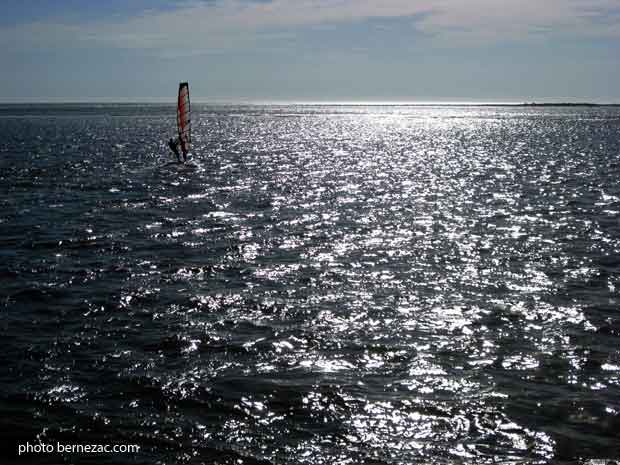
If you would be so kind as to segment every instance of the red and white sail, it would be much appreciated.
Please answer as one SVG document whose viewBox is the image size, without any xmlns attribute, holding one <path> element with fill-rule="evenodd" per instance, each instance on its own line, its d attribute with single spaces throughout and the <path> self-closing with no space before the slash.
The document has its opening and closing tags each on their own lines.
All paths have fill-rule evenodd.
<svg viewBox="0 0 620 465">
<path fill-rule="evenodd" d="M 177 115 L 178 135 L 181 147 L 184 154 L 188 154 L 191 140 L 191 129 L 190 110 L 189 87 L 187 82 L 183 82 L 179 84 L 177 111 Z"/>
</svg>

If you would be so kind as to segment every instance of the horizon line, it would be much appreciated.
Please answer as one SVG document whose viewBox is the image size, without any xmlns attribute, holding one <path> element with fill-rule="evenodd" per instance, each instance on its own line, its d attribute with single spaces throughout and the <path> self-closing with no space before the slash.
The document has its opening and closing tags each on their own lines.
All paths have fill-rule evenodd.
<svg viewBox="0 0 620 465">
<path fill-rule="evenodd" d="M 217 99 L 193 98 L 192 103 L 204 105 L 254 105 L 259 106 L 298 105 L 321 106 L 616 106 L 620 105 L 620 99 L 596 99 L 590 100 L 586 99 L 552 98 L 508 100 L 466 100 L 450 99 L 442 100 L 380 99 L 353 100 L 349 99 L 338 100 L 292 99 Z M 0 101 L 0 105 L 138 105 L 175 105 L 174 99 L 166 98 L 127 99 L 119 98 L 109 98 L 101 99 L 96 98 L 80 100 L 43 99 L 16 101 Z"/>
</svg>

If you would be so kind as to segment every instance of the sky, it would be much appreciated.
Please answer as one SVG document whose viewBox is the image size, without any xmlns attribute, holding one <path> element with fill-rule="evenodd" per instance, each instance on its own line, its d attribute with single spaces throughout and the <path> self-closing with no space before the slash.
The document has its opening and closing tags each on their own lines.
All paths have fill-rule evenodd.
<svg viewBox="0 0 620 465">
<path fill-rule="evenodd" d="M 0 27 L 0 102 L 70 101 L 163 102 L 174 100 L 179 81 L 189 81 L 193 101 L 218 102 L 314 101 L 499 102 L 552 101 L 585 101 L 620 103 L 620 0 L 167 0 L 1 0 Z"/>
</svg>

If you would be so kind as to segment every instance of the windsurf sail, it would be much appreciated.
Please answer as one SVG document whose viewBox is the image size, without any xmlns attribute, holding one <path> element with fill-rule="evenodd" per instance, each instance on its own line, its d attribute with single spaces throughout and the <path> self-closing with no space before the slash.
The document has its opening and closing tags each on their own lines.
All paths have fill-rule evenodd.
<svg viewBox="0 0 620 465">
<path fill-rule="evenodd" d="M 189 97 L 189 87 L 187 82 L 183 82 L 179 84 L 177 111 L 177 115 L 178 135 L 181 148 L 184 154 L 188 154 L 191 140 L 190 100 Z"/>
</svg>

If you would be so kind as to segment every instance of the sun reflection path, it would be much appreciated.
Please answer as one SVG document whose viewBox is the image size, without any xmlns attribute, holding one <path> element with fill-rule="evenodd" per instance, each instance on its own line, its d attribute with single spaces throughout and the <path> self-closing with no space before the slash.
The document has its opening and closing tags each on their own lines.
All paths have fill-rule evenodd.
<svg viewBox="0 0 620 465">
<path fill-rule="evenodd" d="M 350 463 L 546 463 L 556 457 L 575 458 L 571 443 L 583 444 L 586 455 L 610 438 L 620 410 L 617 302 L 619 252 L 617 170 L 599 151 L 602 143 L 587 121 L 540 116 L 521 109 L 408 107 L 344 108 L 288 107 L 227 109 L 198 117 L 195 146 L 206 154 L 195 171 L 175 175 L 163 170 L 137 171 L 135 182 L 108 186 L 87 214 L 107 221 L 67 235 L 53 261 L 35 265 L 55 272 L 48 288 L 73 290 L 80 298 L 80 310 L 65 316 L 69 325 L 43 358 L 38 401 L 68 404 L 86 415 L 101 418 L 168 451 L 172 461 L 193 463 L 216 452 L 233 461 L 303 464 Z M 76 363 L 86 372 L 111 378 L 106 388 L 88 386 L 85 378 L 69 371 Z M 96 283 L 107 290 L 82 296 L 73 283 Z M 72 355 L 88 346 L 97 354 L 81 359 Z M 124 420 L 110 405 L 136 413 Z M 174 444 L 191 444 L 196 456 L 190 456 Z M 122 173 L 137 163 L 126 154 Z M 74 267 L 89 266 L 77 279 Z M 610 166 L 611 182 L 599 167 Z"/>
</svg>

